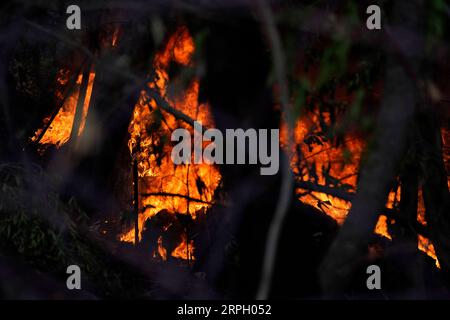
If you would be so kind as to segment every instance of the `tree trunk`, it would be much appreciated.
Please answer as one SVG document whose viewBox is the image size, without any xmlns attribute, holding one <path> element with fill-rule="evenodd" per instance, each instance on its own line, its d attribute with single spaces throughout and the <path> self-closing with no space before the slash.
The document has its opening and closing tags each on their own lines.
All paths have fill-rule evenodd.
<svg viewBox="0 0 450 320">
<path fill-rule="evenodd" d="M 352 276 L 358 268 L 364 267 L 363 261 L 379 215 L 386 202 L 390 186 L 397 172 L 397 167 L 402 156 L 406 138 L 407 127 L 411 120 L 417 99 L 417 89 L 413 80 L 408 74 L 408 70 L 402 65 L 400 59 L 389 56 L 387 62 L 384 98 L 380 110 L 374 135 L 373 146 L 368 155 L 367 160 L 362 167 L 356 195 L 346 221 L 322 263 L 320 270 L 321 283 L 325 294 L 332 296 L 343 294 L 352 279 Z M 423 0 L 418 0 L 397 2 L 394 4 L 393 23 L 402 28 L 389 30 L 389 34 L 395 41 L 393 48 L 401 51 L 404 60 L 409 55 L 408 66 L 412 67 L 417 72 L 421 54 L 421 43 L 412 43 L 406 38 L 391 32 L 404 28 L 417 32 L 419 21 L 418 13 L 423 12 Z"/>
</svg>

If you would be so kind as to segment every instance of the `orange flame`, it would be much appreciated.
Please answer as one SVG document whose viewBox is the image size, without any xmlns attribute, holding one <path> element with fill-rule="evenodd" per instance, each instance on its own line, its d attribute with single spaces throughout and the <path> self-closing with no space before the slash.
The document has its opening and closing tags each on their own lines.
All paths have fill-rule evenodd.
<svg viewBox="0 0 450 320">
<path fill-rule="evenodd" d="M 186 244 L 188 243 L 185 235 L 182 236 L 182 241 L 174 250 L 170 255 L 176 258 L 180 258 L 186 260 L 195 260 L 195 258 L 193 254 L 194 250 L 194 241 L 192 240 L 189 241 L 189 246 Z"/>
<path fill-rule="evenodd" d="M 380 215 L 379 219 L 377 222 L 375 229 L 375 233 L 379 235 L 383 236 L 389 239 L 390 240 L 392 240 L 392 238 L 388 231 L 387 222 L 388 218 L 384 215 Z"/>
<path fill-rule="evenodd" d="M 358 168 L 361 154 L 364 147 L 363 141 L 356 137 L 350 136 L 344 140 L 342 144 L 337 146 L 322 136 L 314 133 L 321 128 L 320 117 L 319 111 L 314 111 L 302 117 L 298 120 L 294 129 L 294 139 L 295 147 L 291 161 L 291 166 L 298 179 L 302 181 L 309 181 L 323 186 L 327 185 L 345 187 L 350 191 L 355 191 Z M 351 205 L 349 202 L 322 192 L 310 192 L 306 193 L 306 190 L 301 189 L 297 190 L 300 195 L 299 200 L 306 204 L 310 205 L 330 216 L 340 224 L 344 222 Z M 281 143 L 285 148 L 285 141 L 287 141 L 287 127 L 282 124 L 281 131 Z M 329 113 L 325 112 L 322 115 L 329 126 L 331 122 Z M 303 159 L 299 160 L 299 152 L 301 153 Z"/>
<path fill-rule="evenodd" d="M 319 132 L 322 128 L 320 116 L 326 125 L 331 126 L 330 116 L 328 112 L 319 113 L 316 107 L 316 111 L 310 112 L 298 119 L 294 129 L 294 146 L 292 154 L 291 167 L 298 180 L 312 182 L 318 185 L 344 188 L 351 192 L 355 192 L 360 159 L 365 143 L 360 138 L 348 135 L 340 145 L 335 145 L 326 138 L 314 132 Z M 334 219 L 339 225 L 343 224 L 351 207 L 351 202 L 333 196 L 323 192 L 309 191 L 298 187 L 299 200 L 321 211 Z M 375 233 L 388 239 L 393 240 L 388 228 L 388 222 L 395 223 L 394 219 L 389 220 L 387 216 L 381 214 L 374 229 Z M 435 260 L 438 267 L 439 265 L 434 248 L 430 240 L 418 234 L 418 249 L 424 252 Z M 395 190 L 390 191 L 386 204 L 386 208 L 393 209 L 398 205 L 401 195 L 401 190 L 400 186 Z M 417 218 L 420 223 L 426 225 L 425 212 L 421 190 L 419 190 L 418 214 Z M 287 135 L 287 126 L 282 123 L 280 139 L 282 146 L 286 147 Z"/>
<path fill-rule="evenodd" d="M 419 234 L 418 237 L 418 249 L 424 252 L 429 256 L 434 259 L 437 267 L 440 268 L 440 264 L 438 259 L 436 255 L 434 246 L 429 239 Z"/>
<path fill-rule="evenodd" d="M 111 43 L 112 47 L 115 47 L 117 43 L 119 35 L 119 28 L 115 27 L 113 33 Z"/>
<path fill-rule="evenodd" d="M 171 151 L 170 138 L 172 130 L 182 127 L 193 133 L 193 129 L 170 114 L 159 108 L 154 100 L 149 98 L 145 91 L 142 91 L 139 100 L 135 106 L 131 122 L 128 129 L 130 136 L 128 143 L 130 153 L 138 163 L 139 188 L 141 193 L 140 206 L 144 210 L 139 216 L 138 222 L 141 238 L 144 222 L 149 218 L 164 209 L 172 213 L 190 214 L 194 220 L 198 211 L 210 207 L 213 200 L 213 194 L 219 183 L 221 177 L 217 168 L 211 165 L 203 164 L 174 165 L 170 156 Z M 167 96 L 167 89 L 169 82 L 168 68 L 171 61 L 183 65 L 189 65 L 195 48 L 193 40 L 186 28 L 180 27 L 169 39 L 164 49 L 156 55 L 153 64 L 155 71 L 155 80 L 147 84 L 149 88 L 158 90 L 161 96 L 178 110 L 209 127 L 214 126 L 209 105 L 198 103 L 199 83 L 198 79 L 194 79 L 181 96 L 171 97 Z M 181 258 L 188 259 L 188 253 L 183 254 L 187 246 L 184 239 L 170 255 Z M 134 242 L 134 229 L 130 229 L 119 237 L 121 241 Z M 194 241 L 189 246 L 189 258 L 193 260 Z"/>
<path fill-rule="evenodd" d="M 418 198 L 417 221 L 424 226 L 428 225 L 427 224 L 427 222 L 425 218 L 425 208 L 422 190 L 422 188 L 419 189 Z"/>
<path fill-rule="evenodd" d="M 163 247 L 162 240 L 162 236 L 159 236 L 157 241 L 158 247 L 158 253 L 159 255 L 164 261 L 167 260 L 167 250 Z"/>
<path fill-rule="evenodd" d="M 57 114 L 42 137 L 38 142 L 43 148 L 39 151 L 44 151 L 46 145 L 54 145 L 57 149 L 69 141 L 71 134 L 77 106 L 79 93 L 83 75 L 82 72 L 78 76 L 76 82 L 76 89 L 71 92 L 64 102 L 63 106 L 59 110 Z M 95 77 L 95 73 L 91 71 L 89 75 L 89 80 L 86 94 L 83 106 L 82 116 L 78 134 L 79 137 L 84 129 L 89 107 Z M 57 77 L 57 82 L 62 86 L 67 85 L 69 78 L 69 72 L 66 70 L 60 70 Z M 36 142 L 44 129 L 43 127 L 36 131 L 31 141 Z M 62 100 L 63 98 L 63 89 L 57 91 L 56 95 L 57 99 Z M 50 120 L 50 116 L 44 119 L 44 126 L 46 126 Z"/>
</svg>

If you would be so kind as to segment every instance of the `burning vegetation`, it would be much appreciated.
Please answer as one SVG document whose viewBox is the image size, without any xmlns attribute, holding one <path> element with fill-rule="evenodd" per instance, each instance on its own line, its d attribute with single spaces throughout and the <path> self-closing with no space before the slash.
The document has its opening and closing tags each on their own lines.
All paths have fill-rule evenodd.
<svg viewBox="0 0 450 320">
<path fill-rule="evenodd" d="M 194 129 L 159 107 L 154 99 L 152 99 L 143 91 L 133 111 L 133 116 L 128 129 L 130 136 L 128 143 L 129 150 L 137 169 L 138 176 L 137 183 L 139 210 L 138 229 L 140 230 L 139 239 L 141 239 L 145 221 L 161 213 L 185 215 L 195 220 L 198 214 L 203 213 L 214 203 L 214 193 L 220 181 L 221 177 L 217 167 L 206 164 L 195 164 L 175 165 L 171 158 L 171 147 L 170 137 L 173 130 L 181 127 L 191 131 Z M 149 88 L 158 90 L 161 96 L 169 102 L 177 110 L 209 127 L 214 125 L 209 105 L 198 103 L 199 83 L 198 79 L 193 79 L 183 93 L 171 97 L 168 92 L 169 79 L 168 68 L 172 62 L 182 66 L 190 66 L 195 47 L 193 40 L 186 27 L 180 27 L 169 39 L 162 51 L 157 54 L 154 60 L 152 76 L 155 78 L 147 84 Z M 158 247 L 154 254 L 166 261 L 168 253 L 173 257 L 194 260 L 194 241 L 187 239 L 187 232 L 179 235 L 180 241 L 176 248 L 168 252 L 164 246 L 165 236 L 159 236 L 157 241 Z M 132 228 L 120 237 L 122 241 L 134 242 L 136 229 Z M 172 222 L 166 225 L 162 225 L 163 232 L 168 233 L 172 232 Z"/>
<path fill-rule="evenodd" d="M 39 99 L 28 97 L 28 73 L 41 74 L 47 65 L 56 66 L 39 85 L 49 87 L 54 107 L 44 102 L 32 113 L 23 108 L 12 116 L 23 113 L 26 130 L 14 136 L 15 124 L 5 140 L 20 146 L 15 137 L 26 136 L 16 158 L 39 164 L 27 173 L 27 166 L 0 165 L 0 241 L 33 260 L 32 248 L 50 243 L 57 263 L 87 260 L 86 266 L 100 279 L 122 279 L 113 291 L 102 287 L 101 295 L 116 294 L 139 283 L 139 294 L 166 297 L 185 297 L 190 290 L 210 289 L 211 296 L 249 297 L 260 288 L 292 284 L 294 296 L 311 297 L 353 289 L 367 263 L 391 266 L 416 263 L 423 269 L 389 272 L 387 278 L 405 274 L 405 288 L 412 291 L 409 281 L 418 273 L 432 281 L 449 271 L 450 251 L 447 232 L 450 224 L 447 216 L 450 163 L 450 134 L 445 96 L 447 83 L 432 73 L 421 80 L 419 67 L 399 64 L 388 51 L 373 53 L 371 39 L 355 39 L 346 34 L 359 20 L 351 16 L 350 25 L 329 35 L 281 22 L 288 13 L 280 3 L 280 8 L 259 8 L 247 16 L 234 17 L 228 23 L 199 19 L 191 12 L 176 16 L 176 24 L 167 24 L 172 18 L 155 16 L 136 25 L 122 9 L 94 20 L 75 37 L 84 47 L 61 49 L 40 68 L 22 68 L 27 54 L 16 54 L 6 70 L 17 72 L 8 78 L 18 83 L 11 99 L 23 104 Z M 172 156 L 175 145 L 171 134 L 181 127 L 192 136 L 214 128 L 227 133 L 242 127 L 239 145 L 226 142 L 219 153 L 222 160 L 245 149 L 244 161 L 198 162 L 194 151 L 190 163 L 175 164 Z M 276 130 L 277 172 L 257 175 L 257 161 L 251 161 L 248 152 L 256 151 L 261 158 L 261 139 L 251 147 L 253 132 Z M 379 146 L 389 145 L 380 133 L 398 125 L 402 129 L 393 158 Z M 390 166 L 380 166 L 369 183 L 363 184 L 367 162 L 376 168 L 375 160 Z M 98 277 L 97 252 L 105 264 L 111 262 L 115 269 Z M 349 270 L 348 289 L 336 280 L 341 270 Z M 401 119 L 382 122 L 386 105 Z M 355 7 L 330 16 L 330 25 L 341 15 L 357 15 Z M 410 76 L 413 85 L 397 88 L 391 83 Z M 409 117 L 400 118 L 402 101 L 412 105 Z M 204 148 L 219 145 L 217 137 L 198 143 Z M 306 282 L 301 295 L 297 295 L 298 284 L 289 277 Z M 337 270 L 329 288 L 327 270 Z M 37 48 L 36 65 L 46 56 Z M 44 211 L 52 212 L 51 220 L 45 222 Z M 266 154 L 275 147 L 268 138 Z M 272 247 L 273 268 L 267 267 Z M 136 271 L 129 284 L 121 281 Z M 274 297 L 291 295 L 274 290 Z M 350 265 L 349 269 L 337 269 L 339 263 Z M 387 290 L 396 294 L 396 281 Z M 1 218 L 5 207 L 10 211 L 6 218 Z M 37 221 L 39 229 L 25 225 Z M 129 262 L 131 272 L 121 274 Z M 180 280 L 173 277 L 172 271 L 180 272 Z M 27 235 L 37 230 L 45 236 Z M 31 211 L 32 220 L 21 213 Z M 38 261 L 45 269 L 53 266 Z M 21 211 L 14 219 L 13 210 Z"/>
<path fill-rule="evenodd" d="M 83 73 L 81 72 L 77 75 L 74 88 L 69 84 L 70 78 L 70 72 L 63 69 L 59 71 L 57 79 L 56 104 L 58 108 L 53 115 L 45 118 L 43 127 L 37 130 L 31 141 L 40 144 L 40 153 L 44 152 L 49 145 L 54 145 L 57 149 L 69 141 L 72 131 L 77 129 L 75 127 L 75 117 L 80 91 L 81 84 L 83 79 Z M 78 128 L 78 137 L 82 134 L 85 126 L 87 116 L 95 78 L 95 71 L 90 71 L 89 76 L 88 85 L 84 101 L 82 104 L 82 110 L 81 121 Z"/>
<path fill-rule="evenodd" d="M 298 187 L 296 191 L 300 201 L 313 207 L 331 217 L 340 225 L 344 223 L 351 206 L 351 199 L 356 192 L 357 180 L 362 153 L 366 145 L 362 138 L 350 134 L 345 136 L 338 142 L 329 138 L 325 132 L 324 127 L 331 127 L 336 124 L 331 123 L 329 112 L 320 112 L 318 108 L 300 117 L 295 126 L 294 133 L 295 144 L 291 161 L 291 166 L 296 178 Z M 389 225 L 395 224 L 395 215 L 390 215 L 390 219 L 381 212 L 374 230 L 375 233 L 388 239 L 393 240 L 389 230 Z M 424 252 L 436 261 L 436 266 L 440 267 L 433 245 L 429 239 L 419 234 L 417 237 L 418 249 Z M 390 213 L 398 210 L 401 197 L 401 184 L 389 193 L 386 208 Z M 426 226 L 424 202 L 420 188 L 418 194 L 417 221 Z M 282 143 L 286 145 L 287 127 L 283 127 Z"/>
<path fill-rule="evenodd" d="M 121 241 L 134 243 L 137 239 L 141 240 L 145 222 L 158 214 L 171 214 L 174 218 L 178 214 L 186 215 L 194 221 L 199 213 L 203 214 L 214 202 L 214 193 L 220 181 L 221 177 L 217 167 L 206 164 L 197 164 L 175 165 L 170 158 L 171 145 L 170 138 L 173 129 L 184 128 L 193 131 L 192 127 L 160 108 L 154 100 L 143 90 L 134 108 L 128 129 L 129 135 L 128 147 L 132 161 L 131 167 L 136 166 L 136 175 L 133 184 L 137 186 L 138 194 L 137 198 L 139 215 L 137 227 L 124 232 L 120 237 Z M 195 49 L 194 42 L 187 28 L 181 26 L 168 40 L 164 48 L 155 56 L 150 75 L 151 81 L 147 84 L 148 88 L 155 90 L 177 110 L 211 128 L 215 126 L 208 104 L 198 103 L 199 80 L 193 78 L 183 92 L 174 96 L 169 96 L 169 68 L 173 63 L 189 68 Z M 79 94 L 83 75 L 81 71 L 77 77 L 74 88 L 69 87 L 70 73 L 66 70 L 60 70 L 57 80 L 56 103 L 62 105 L 54 114 L 44 119 L 44 126 L 37 130 L 31 141 L 40 145 L 39 149 L 42 154 L 48 146 L 53 145 L 58 149 L 69 141 L 74 126 Z M 187 240 L 187 231 L 185 230 L 179 235 L 179 244 L 168 253 L 173 257 L 188 260 L 194 260 L 194 240 Z M 78 136 L 82 135 L 88 113 L 90 100 L 96 74 L 91 70 L 83 107 L 82 116 L 78 131 Z M 152 251 L 152 256 L 167 260 L 167 250 L 164 246 L 164 236 L 158 236 L 157 247 Z M 178 220 L 160 226 L 163 232 L 170 233 Z M 112 46 L 116 46 L 118 33 L 117 28 L 113 32 Z"/>
<path fill-rule="evenodd" d="M 198 214 L 204 214 L 214 203 L 214 195 L 222 177 L 217 166 L 206 164 L 191 164 L 175 165 L 170 158 L 171 147 L 170 136 L 175 128 L 184 128 L 193 133 L 193 127 L 159 106 L 146 90 L 142 90 L 139 99 L 134 108 L 128 128 L 129 137 L 128 148 L 132 161 L 131 166 L 135 168 L 133 185 L 136 193 L 133 202 L 137 201 L 138 223 L 119 236 L 121 241 L 134 243 L 142 241 L 142 233 L 153 223 L 158 226 L 156 245 L 151 247 L 153 257 L 165 260 L 170 256 L 186 260 L 195 260 L 195 241 L 188 238 L 187 226 L 180 229 L 175 227 L 182 219 L 176 218 L 183 215 L 195 221 Z M 333 218 L 339 225 L 343 224 L 351 207 L 351 199 L 356 192 L 358 173 L 363 151 L 366 146 L 364 139 L 356 134 L 346 134 L 339 142 L 325 134 L 325 128 L 336 126 L 336 121 L 329 111 L 322 111 L 317 107 L 299 117 L 294 128 L 294 147 L 291 167 L 296 177 L 298 199 Z M 192 37 L 186 27 L 179 27 L 169 38 L 161 51 L 155 55 L 147 86 L 151 90 L 155 90 L 178 111 L 210 128 L 215 127 L 209 104 L 198 103 L 199 89 L 199 80 L 193 77 L 180 93 L 171 94 L 170 89 L 179 79 L 169 79 L 169 67 L 174 64 L 187 68 L 192 67 L 195 45 Z M 68 142 L 75 125 L 75 117 L 83 74 L 79 73 L 73 86 L 68 86 L 71 76 L 68 70 L 60 69 L 57 79 L 56 104 L 61 106 L 54 114 L 44 119 L 44 126 L 37 130 L 31 140 L 40 145 L 39 152 L 43 153 L 50 144 L 58 148 Z M 78 132 L 78 136 L 82 135 L 88 113 L 96 72 L 90 71 Z M 381 213 L 373 232 L 390 240 L 389 225 L 395 224 L 395 217 Z M 439 263 L 433 245 L 429 239 L 418 234 L 418 248 L 434 259 L 439 268 Z M 386 209 L 392 212 L 398 209 L 401 196 L 401 184 L 389 193 Z M 423 225 L 427 225 L 422 193 L 420 188 L 418 194 L 417 221 Z M 177 245 L 168 251 L 164 233 L 178 232 Z M 441 132 L 444 145 L 444 158 L 448 167 L 448 130 L 443 128 Z M 286 147 L 287 128 L 282 124 L 281 147 Z M 112 47 L 118 42 L 118 28 L 112 35 Z M 172 219 L 168 218 L 156 219 L 163 215 L 171 215 Z"/>
</svg>

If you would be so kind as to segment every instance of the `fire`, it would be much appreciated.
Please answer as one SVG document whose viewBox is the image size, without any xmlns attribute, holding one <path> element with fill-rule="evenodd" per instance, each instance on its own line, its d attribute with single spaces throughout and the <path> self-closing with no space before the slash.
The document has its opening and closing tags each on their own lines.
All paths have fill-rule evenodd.
<svg viewBox="0 0 450 320">
<path fill-rule="evenodd" d="M 56 98 L 57 104 L 64 102 L 62 106 L 58 111 L 55 117 L 51 121 L 51 116 L 46 117 L 43 122 L 43 127 L 39 128 L 31 139 L 32 142 L 39 143 L 41 147 L 39 150 L 40 153 L 44 152 L 47 145 L 53 145 L 58 149 L 69 141 L 71 134 L 75 116 L 83 75 L 83 70 L 78 74 L 74 88 L 69 92 L 65 99 L 64 94 L 65 90 L 70 78 L 70 71 L 62 68 L 58 73 L 56 81 L 58 87 L 56 91 Z M 92 66 L 89 75 L 88 84 L 84 101 L 81 120 L 78 135 L 79 137 L 83 133 L 89 109 L 91 97 L 95 79 L 94 65 Z M 119 28 L 115 28 L 112 35 L 112 39 L 108 39 L 105 41 L 113 47 L 116 45 L 119 35 Z M 47 128 L 44 135 L 41 134 Z"/>
<path fill-rule="evenodd" d="M 294 140 L 297 150 L 301 152 L 303 160 L 299 161 L 298 152 L 294 152 L 291 161 L 291 167 L 298 178 L 302 181 L 314 182 L 319 185 L 337 187 L 342 188 L 350 192 L 356 192 L 357 176 L 361 154 L 365 145 L 363 140 L 355 136 L 348 135 L 340 145 L 336 145 L 331 141 L 317 133 L 322 129 L 320 115 L 324 120 L 326 125 L 331 126 L 330 114 L 326 112 L 320 114 L 317 110 L 302 117 L 298 120 L 294 129 Z M 351 206 L 350 202 L 323 192 L 312 192 L 299 188 L 299 200 L 318 209 L 334 219 L 341 226 L 346 218 Z M 386 219 L 380 216 L 375 232 L 386 237 L 391 238 L 387 231 Z M 282 126 L 282 133 L 281 142 L 286 141 L 286 126 Z M 388 205 L 394 203 L 395 193 L 391 192 L 389 196 Z"/>
<path fill-rule="evenodd" d="M 220 182 L 221 176 L 217 168 L 211 165 L 203 164 L 174 165 L 170 155 L 171 151 L 170 138 L 172 130 L 182 127 L 189 130 L 193 133 L 193 128 L 177 119 L 159 107 L 154 100 L 149 98 L 145 91 L 142 91 L 139 99 L 134 109 L 132 118 L 128 129 L 130 136 L 128 143 L 130 153 L 138 164 L 140 203 L 141 212 L 138 221 L 140 233 L 138 237 L 141 241 L 143 228 L 145 221 L 164 209 L 173 214 L 178 213 L 190 215 L 195 221 L 197 213 L 208 208 L 212 204 L 214 192 Z M 155 78 L 148 84 L 148 88 L 157 89 L 162 97 L 166 99 L 173 107 L 208 127 L 215 127 L 209 105 L 198 103 L 199 85 L 199 80 L 195 79 L 188 85 L 183 94 L 173 97 L 168 94 L 169 77 L 168 68 L 171 63 L 177 63 L 183 66 L 189 66 L 195 49 L 193 40 L 186 28 L 180 27 L 170 38 L 162 51 L 156 54 L 153 64 Z M 186 235 L 182 235 L 183 239 L 179 245 L 171 252 L 172 256 L 184 259 L 194 260 L 194 244 L 192 240 L 187 246 Z M 120 237 L 120 241 L 134 242 L 134 229 L 130 229 Z M 158 253 L 165 261 L 166 254 L 162 246 L 162 237 L 158 244 Z"/>
<path fill-rule="evenodd" d="M 158 247 L 158 253 L 160 257 L 164 260 L 167 260 L 167 250 L 163 247 L 162 240 L 162 236 L 159 236 L 157 241 Z M 156 256 L 156 253 L 155 254 Z"/>
<path fill-rule="evenodd" d="M 386 203 L 386 208 L 391 209 L 393 209 L 398 206 L 401 196 L 401 186 L 397 186 L 396 190 L 391 191 L 388 195 L 388 199 Z"/>
<path fill-rule="evenodd" d="M 194 248 L 194 244 L 193 240 L 190 240 L 188 246 L 188 242 L 185 236 L 183 234 L 183 239 L 179 246 L 173 251 L 171 255 L 176 258 L 180 258 L 186 260 L 195 260 L 195 258 L 193 255 Z"/>
<path fill-rule="evenodd" d="M 447 175 L 450 171 L 450 129 L 443 127 L 441 130 L 441 135 L 443 147 L 443 154 L 444 164 L 446 168 L 447 176 L 447 180 L 448 188 L 450 188 L 450 176 Z M 431 241 L 431 240 L 421 235 L 418 235 L 418 248 L 436 261 L 436 266 L 440 269 L 440 264 L 438 259 L 436 253 L 434 246 Z M 424 202 L 422 189 L 420 187 L 418 195 L 418 205 L 417 220 L 421 225 L 427 226 L 425 207 Z"/>
<path fill-rule="evenodd" d="M 322 192 L 317 192 L 313 191 L 308 194 L 299 197 L 299 200 L 306 204 L 308 204 L 323 212 L 334 219 L 339 225 L 342 225 L 346 217 L 352 203 L 349 202 Z M 300 193 L 301 192 L 306 190 L 300 189 Z"/>
<path fill-rule="evenodd" d="M 76 88 L 70 92 L 63 105 L 59 110 L 57 114 L 49 125 L 43 136 L 37 141 L 42 134 L 43 130 L 48 124 L 52 117 L 50 116 L 44 119 L 44 126 L 36 131 L 30 141 L 37 142 L 43 147 L 41 151 L 45 151 L 45 146 L 50 145 L 54 145 L 57 149 L 68 142 L 70 138 L 73 126 L 78 100 L 80 88 L 83 76 L 81 71 L 76 80 Z M 95 74 L 92 70 L 89 75 L 89 80 L 86 94 L 83 106 L 82 116 L 78 134 L 79 137 L 84 129 L 89 107 L 93 87 L 95 78 Z M 61 89 L 57 90 L 56 97 L 58 101 L 62 101 L 64 99 L 63 94 L 63 88 L 68 83 L 70 76 L 69 72 L 63 69 L 58 72 L 57 81 Z"/>
<path fill-rule="evenodd" d="M 291 166 L 295 174 L 300 181 L 308 181 L 323 186 L 330 186 L 342 188 L 350 192 L 354 192 L 356 188 L 357 173 L 361 154 L 364 147 L 363 141 L 357 137 L 351 136 L 347 137 L 338 147 L 318 132 L 321 130 L 320 115 L 318 111 L 314 111 L 302 117 L 298 120 L 294 129 L 294 141 L 297 152 L 293 151 L 293 157 L 291 160 Z M 350 202 L 330 195 L 326 193 L 313 191 L 311 192 L 300 188 L 296 191 L 300 194 L 299 200 L 307 204 L 312 206 L 330 216 L 340 224 L 344 222 L 351 205 Z M 282 125 L 281 132 L 281 143 L 284 147 L 287 136 L 286 126 Z M 326 112 L 322 114 L 327 125 L 331 125 L 330 114 Z M 301 159 L 298 158 L 301 153 Z"/>
<path fill-rule="evenodd" d="M 425 219 L 425 208 L 422 190 L 420 187 L 418 195 L 418 206 L 417 217 L 417 221 L 424 226 L 428 225 Z"/>
<path fill-rule="evenodd" d="M 311 182 L 317 185 L 327 187 L 335 187 L 350 193 L 356 193 L 357 177 L 361 155 L 366 143 L 356 136 L 347 135 L 339 145 L 332 142 L 322 134 L 323 124 L 331 127 L 330 114 L 326 112 L 319 113 L 317 108 L 298 119 L 294 128 L 294 150 L 291 162 L 291 167 L 298 181 Z M 331 195 L 324 192 L 310 191 L 298 187 L 297 192 L 300 201 L 313 207 L 333 218 L 339 225 L 343 224 L 351 207 L 351 202 Z M 390 219 L 381 213 L 374 230 L 375 233 L 392 241 L 392 237 L 389 232 L 388 224 L 395 224 L 395 219 Z M 435 260 L 438 267 L 439 265 L 434 248 L 430 240 L 418 234 L 418 249 L 424 252 Z M 389 193 L 385 208 L 392 209 L 397 208 L 401 195 L 401 187 L 399 186 Z M 418 190 L 419 198 L 417 220 L 426 226 L 424 205 L 421 190 Z M 281 144 L 286 148 L 287 134 L 287 125 L 281 124 Z"/>
<path fill-rule="evenodd" d="M 392 236 L 389 234 L 388 227 L 387 228 L 388 222 L 387 224 L 388 218 L 384 215 L 380 215 L 379 219 L 377 222 L 375 229 L 375 233 L 385 237 L 386 238 L 390 240 L 392 240 Z"/>
<path fill-rule="evenodd" d="M 418 237 L 418 249 L 424 252 L 429 256 L 434 259 L 437 267 L 440 268 L 440 264 L 436 255 L 434 246 L 433 245 L 429 239 L 419 234 Z"/>
<path fill-rule="evenodd" d="M 111 42 L 111 46 L 114 47 L 116 46 L 118 40 L 119 34 L 119 30 L 120 32 L 119 28 L 115 27 L 117 28 L 114 28 L 114 29 Z"/>
</svg>

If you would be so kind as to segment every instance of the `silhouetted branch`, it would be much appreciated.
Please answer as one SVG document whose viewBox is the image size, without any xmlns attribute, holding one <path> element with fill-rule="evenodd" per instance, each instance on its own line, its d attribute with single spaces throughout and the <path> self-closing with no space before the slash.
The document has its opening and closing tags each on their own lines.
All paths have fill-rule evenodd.
<svg viewBox="0 0 450 320">
<path fill-rule="evenodd" d="M 213 203 L 200 199 L 190 197 L 186 195 L 172 193 L 162 192 L 153 192 L 149 193 L 141 193 L 141 196 L 147 197 L 148 196 L 157 196 L 172 197 L 176 197 L 183 198 L 190 201 L 195 202 L 202 203 L 210 205 L 213 205 Z"/>
<path fill-rule="evenodd" d="M 256 298 L 259 299 L 267 299 L 269 294 L 277 250 L 278 243 L 282 227 L 292 196 L 293 179 L 289 161 L 293 144 L 293 136 L 292 134 L 295 120 L 293 116 L 289 101 L 290 97 L 288 87 L 285 60 L 283 47 L 270 6 L 265 0 L 258 0 L 256 6 L 260 17 L 263 30 L 267 33 L 272 51 L 274 69 L 280 92 L 280 98 L 281 106 L 285 122 L 287 125 L 287 147 L 288 157 L 281 157 L 282 179 L 280 192 L 276 208 L 269 229 L 266 242 L 266 248 L 263 263 L 261 278 Z"/>
<path fill-rule="evenodd" d="M 404 149 L 407 127 L 412 117 L 417 100 L 417 92 L 415 84 L 404 69 L 395 59 L 389 56 L 386 68 L 385 94 L 378 117 L 373 146 L 360 172 L 360 177 L 355 198 L 346 220 L 338 235 L 321 265 L 320 273 L 322 286 L 326 293 L 331 295 L 342 293 L 349 283 L 351 276 L 359 266 L 372 234 L 379 215 L 387 199 L 390 185 L 396 173 L 397 166 L 401 158 Z M 421 1 L 415 1 L 396 3 L 394 7 L 396 23 L 401 23 L 403 27 L 415 28 L 419 20 L 418 13 L 422 12 Z M 413 55 L 417 58 L 420 54 L 420 46 Z M 410 63 L 417 67 L 416 63 Z M 405 45 L 399 47 L 404 49 Z"/>
</svg>

